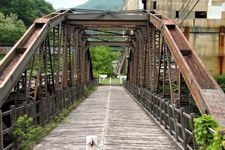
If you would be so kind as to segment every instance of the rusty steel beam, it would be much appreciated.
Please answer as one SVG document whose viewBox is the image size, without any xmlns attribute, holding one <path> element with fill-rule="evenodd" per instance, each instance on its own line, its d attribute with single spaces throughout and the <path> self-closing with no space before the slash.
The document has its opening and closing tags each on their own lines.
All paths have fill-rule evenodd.
<svg viewBox="0 0 225 150">
<path fill-rule="evenodd" d="M 1 92 L 0 101 L 0 105 L 1 107 L 6 98 L 9 94 L 9 92 L 13 87 L 16 83 L 24 70 L 28 62 L 30 61 L 34 54 L 36 49 L 41 43 L 43 39 L 46 35 L 48 30 L 47 28 L 47 24 L 43 24 L 42 26 L 36 28 L 36 24 L 33 24 L 30 28 L 24 35 L 10 51 L 3 59 L 0 63 L 0 79 L 1 77 L 0 84 L 0 94 Z M 19 53 L 18 54 L 17 49 L 22 47 L 24 50 Z M 11 67 L 6 67 L 9 66 Z"/>
<path fill-rule="evenodd" d="M 49 27 L 53 27 L 59 24 L 64 21 L 65 21 L 66 17 L 66 16 L 69 12 L 69 10 L 67 10 L 61 13 L 59 13 L 55 12 L 41 18 L 36 19 L 34 22 L 35 23 L 40 23 L 42 24 L 45 23 L 43 24 L 47 23 Z"/>
<path fill-rule="evenodd" d="M 120 21 L 124 22 L 129 21 L 147 21 L 148 19 L 148 15 L 145 13 L 138 13 L 140 14 L 134 13 L 127 14 L 121 13 L 109 13 L 106 12 L 102 13 L 75 13 L 73 14 L 71 13 L 66 16 L 66 19 L 69 21 Z"/>
<path fill-rule="evenodd" d="M 91 26 L 102 26 L 102 27 L 107 25 L 112 27 L 113 25 L 118 27 L 127 26 L 127 27 L 132 26 L 130 27 L 139 26 L 146 26 L 148 17 L 146 13 L 138 13 L 140 14 L 132 13 L 127 14 L 121 13 L 107 13 L 103 12 L 105 13 L 80 13 L 68 14 L 67 17 L 66 17 L 70 25 L 74 25 Z"/>
<path fill-rule="evenodd" d="M 0 63 L 0 94 L 1 92 L 0 101 L 0 107 L 2 106 L 14 85 L 16 84 L 27 65 L 35 54 L 36 50 L 40 45 L 43 40 L 46 36 L 48 32 L 48 26 L 52 24 L 52 26 L 58 22 L 61 22 L 62 16 L 66 14 L 67 13 L 62 13 L 62 15 L 56 15 L 51 21 L 51 18 L 46 19 L 36 20 L 33 25 L 29 28 L 21 38 L 13 47 L 7 54 Z M 59 20 L 56 18 L 60 18 Z"/>
<path fill-rule="evenodd" d="M 70 27 L 65 25 L 63 28 L 64 34 L 63 32 L 64 37 L 63 46 L 63 62 L 62 77 L 62 88 L 64 88 L 64 89 L 68 87 L 68 66 L 69 62 L 68 62 L 69 60 L 68 55 L 70 47 L 69 47 L 70 45 L 69 44 L 70 30 L 69 32 L 70 28 Z"/>
<path fill-rule="evenodd" d="M 179 29 L 176 25 L 171 23 L 170 20 L 166 20 L 165 25 L 163 20 L 160 26 L 164 28 L 159 28 L 161 31 L 173 55 L 181 73 L 199 109 L 203 113 L 208 113 L 214 116 L 218 121 L 221 125 L 225 126 L 225 107 L 221 104 L 225 104 L 225 96 L 221 89 L 205 67 L 200 59 L 197 55 L 195 51 L 192 49 L 187 40 Z"/>
</svg>

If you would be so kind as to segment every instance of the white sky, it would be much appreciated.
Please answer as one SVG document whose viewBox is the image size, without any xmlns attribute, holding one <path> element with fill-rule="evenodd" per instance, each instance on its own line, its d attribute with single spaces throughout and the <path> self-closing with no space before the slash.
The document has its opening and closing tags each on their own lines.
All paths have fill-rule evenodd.
<svg viewBox="0 0 225 150">
<path fill-rule="evenodd" d="M 46 1 L 51 3 L 55 9 L 60 8 L 69 8 L 77 6 L 84 3 L 88 1 L 89 0 L 46 0 Z"/>
</svg>

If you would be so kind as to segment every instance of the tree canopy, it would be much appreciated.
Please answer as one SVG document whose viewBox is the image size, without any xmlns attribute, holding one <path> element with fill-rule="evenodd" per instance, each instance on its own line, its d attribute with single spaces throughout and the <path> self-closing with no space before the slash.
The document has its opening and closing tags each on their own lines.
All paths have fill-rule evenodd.
<svg viewBox="0 0 225 150">
<path fill-rule="evenodd" d="M 48 14 L 54 11 L 52 5 L 44 0 L 0 0 L 0 43 L 15 43 L 22 35 L 25 31 L 26 27 L 30 26 L 35 19 Z"/>
<path fill-rule="evenodd" d="M 0 43 L 15 43 L 22 35 L 25 32 L 26 28 L 23 22 L 23 21 L 18 19 L 17 15 L 13 14 L 8 15 L 6 16 L 0 12 Z"/>
<path fill-rule="evenodd" d="M 107 74 L 108 76 L 112 76 L 113 74 L 113 70 L 112 61 L 114 60 L 118 60 L 121 54 L 119 51 L 113 51 L 110 47 L 104 46 L 97 46 L 95 47 L 91 47 L 90 52 L 91 52 L 91 56 L 93 67 L 93 72 L 95 77 L 96 77 L 101 74 Z"/>
<path fill-rule="evenodd" d="M 17 14 L 19 19 L 21 19 L 27 27 L 31 25 L 34 20 L 35 19 L 48 14 L 54 11 L 52 5 L 44 0 L 0 0 L 0 12 L 1 12 L 6 15 L 15 14 Z"/>
</svg>

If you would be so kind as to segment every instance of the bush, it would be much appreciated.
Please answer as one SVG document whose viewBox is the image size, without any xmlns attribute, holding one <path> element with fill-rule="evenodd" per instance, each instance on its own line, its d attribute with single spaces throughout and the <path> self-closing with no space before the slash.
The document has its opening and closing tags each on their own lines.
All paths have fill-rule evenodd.
<svg viewBox="0 0 225 150">
<path fill-rule="evenodd" d="M 200 149 L 213 150 L 221 150 L 225 148 L 225 134 L 224 136 L 225 131 L 224 129 L 220 127 L 213 117 L 209 115 L 204 115 L 202 116 L 194 119 L 194 130 L 196 141 L 199 144 L 200 148 Z M 211 128 L 215 130 L 215 134 L 210 133 L 209 128 Z"/>
<path fill-rule="evenodd" d="M 225 93 L 225 74 L 221 74 L 223 75 L 216 76 L 215 78 L 217 82 Z"/>
<path fill-rule="evenodd" d="M 43 132 L 43 128 L 41 127 L 35 126 L 33 123 L 33 118 L 29 117 L 27 116 L 29 115 L 23 115 L 18 118 L 14 127 L 12 131 L 12 134 L 15 139 L 19 139 L 24 142 L 21 146 L 24 149 L 30 144 L 36 141 L 40 136 Z"/>
<path fill-rule="evenodd" d="M 204 146 L 207 145 L 212 142 L 213 138 L 213 136 L 209 131 L 208 129 L 210 128 L 214 128 L 218 127 L 218 125 L 212 116 L 208 115 L 204 115 L 202 116 L 194 119 L 194 129 L 196 140 L 197 143 Z"/>
<path fill-rule="evenodd" d="M 76 101 L 71 105 L 67 108 L 63 108 L 63 110 L 48 124 L 43 127 L 35 126 L 33 123 L 33 118 L 29 117 L 27 116 L 29 115 L 20 116 L 17 120 L 15 125 L 12 131 L 12 134 L 15 140 L 20 139 L 21 142 L 22 140 L 21 148 L 19 149 L 28 150 L 32 149 L 32 146 L 38 142 L 43 136 L 45 136 L 53 129 L 62 121 L 68 116 L 70 112 L 80 105 L 80 104 L 83 100 L 84 96 L 83 98 Z M 94 85 L 89 87 L 85 89 L 85 94 L 88 95 L 92 93 L 95 89 Z"/>
<path fill-rule="evenodd" d="M 206 148 L 209 150 L 221 150 L 225 149 L 225 140 L 224 129 L 220 128 L 217 128 L 215 133 L 213 137 L 213 142 Z"/>
</svg>

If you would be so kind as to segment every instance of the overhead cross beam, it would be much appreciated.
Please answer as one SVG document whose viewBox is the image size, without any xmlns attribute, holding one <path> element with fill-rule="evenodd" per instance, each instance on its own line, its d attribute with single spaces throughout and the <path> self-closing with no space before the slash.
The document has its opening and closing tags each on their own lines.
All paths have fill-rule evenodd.
<svg viewBox="0 0 225 150">
<path fill-rule="evenodd" d="M 117 13 L 119 14 L 111 13 L 99 13 L 95 14 L 79 13 L 72 13 L 74 14 L 69 14 L 67 15 L 67 19 L 70 25 L 80 25 L 84 26 L 89 25 L 102 25 L 100 26 L 106 25 L 125 26 L 142 26 L 147 25 L 148 15 L 145 13 L 138 13 L 140 14 L 133 13 L 127 14 L 121 13 L 123 14 Z"/>
<path fill-rule="evenodd" d="M 94 14 L 82 13 L 72 13 L 67 15 L 66 19 L 69 20 L 73 20 L 90 21 L 100 21 L 98 20 L 105 21 L 135 21 L 147 21 L 148 19 L 148 15 L 145 13 L 141 13 L 139 14 L 135 13 L 131 14 L 109 13 L 105 12 L 107 13 L 98 13 Z"/>
</svg>

